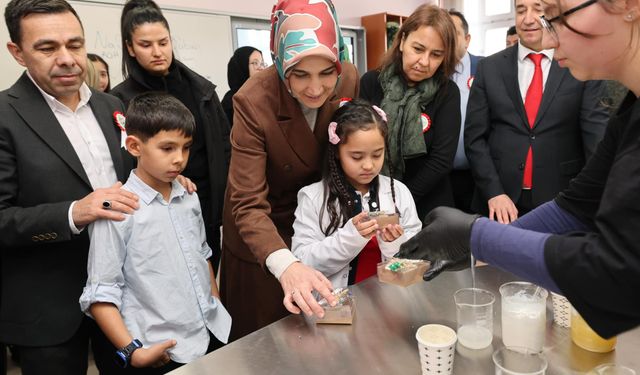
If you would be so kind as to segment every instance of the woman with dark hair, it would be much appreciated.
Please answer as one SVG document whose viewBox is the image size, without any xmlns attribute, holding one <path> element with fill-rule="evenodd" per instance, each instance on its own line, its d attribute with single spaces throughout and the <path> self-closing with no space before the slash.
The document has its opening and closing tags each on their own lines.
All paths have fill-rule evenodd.
<svg viewBox="0 0 640 375">
<path fill-rule="evenodd" d="M 403 23 L 379 68 L 368 72 L 361 79 L 361 97 L 381 107 L 388 115 L 390 156 L 394 164 L 394 177 L 401 181 L 409 188 L 415 201 L 420 219 L 435 206 L 454 206 L 454 200 L 449 178 L 457 146 L 460 129 L 460 94 L 455 82 L 449 79 L 454 72 L 456 64 L 456 28 L 447 11 L 431 5 L 421 5 Z"/>
<path fill-rule="evenodd" d="M 107 63 L 103 58 L 96 54 L 88 53 L 87 56 L 89 60 L 92 63 L 97 76 L 98 76 L 98 89 L 103 92 L 107 92 L 108 93 L 111 89 L 110 80 L 109 67 Z"/>
<path fill-rule="evenodd" d="M 230 89 L 223 98 L 222 105 L 229 123 L 233 126 L 233 105 L 232 100 L 233 96 L 251 76 L 265 68 L 264 62 L 261 51 L 253 47 L 247 46 L 237 48 L 228 63 L 227 78 Z"/>
<path fill-rule="evenodd" d="M 156 3 L 151 0 L 130 0 L 125 3 L 121 17 L 122 63 L 124 81 L 111 90 L 110 94 L 117 96 L 127 105 L 132 98 L 138 94 L 149 91 L 159 91 L 171 94 L 183 103 L 193 113 L 196 123 L 196 128 L 187 166 L 182 174 L 190 179 L 196 184 L 203 214 L 208 243 L 214 252 L 211 261 L 216 271 L 220 257 L 220 230 L 223 198 L 227 175 L 230 149 L 229 140 L 229 126 L 220 103 L 213 84 L 174 58 L 169 24 Z"/>
<path fill-rule="evenodd" d="M 499 267 L 550 290 L 564 294 L 587 322 L 602 337 L 608 338 L 640 326 L 640 246 L 640 201 L 638 197 L 640 180 L 640 0 L 543 0 L 539 20 L 543 49 L 555 49 L 553 57 L 578 80 L 614 80 L 631 89 L 608 124 L 604 137 L 583 169 L 555 199 L 540 206 L 508 225 L 448 208 L 433 209 L 427 220 L 429 224 L 417 235 L 402 246 L 401 256 L 430 260 L 432 267 L 424 276 L 427 281 L 444 270 L 470 266 L 470 253 L 477 259 Z"/>
<path fill-rule="evenodd" d="M 322 155 L 328 141 L 328 125 L 341 97 L 355 97 L 358 92 L 358 74 L 354 66 L 344 61 L 345 52 L 333 5 L 329 0 L 280 0 L 272 12 L 271 51 L 275 64 L 258 73 L 244 84 L 233 97 L 235 111 L 232 138 L 232 155 L 224 206 L 223 253 L 220 277 L 220 290 L 223 303 L 233 318 L 230 340 L 236 339 L 265 326 L 291 313 L 324 314 L 311 292 L 317 291 L 330 301 L 335 301 L 330 292 L 331 284 L 321 273 L 299 262 L 290 251 L 297 191 L 302 187 L 320 179 Z"/>
</svg>

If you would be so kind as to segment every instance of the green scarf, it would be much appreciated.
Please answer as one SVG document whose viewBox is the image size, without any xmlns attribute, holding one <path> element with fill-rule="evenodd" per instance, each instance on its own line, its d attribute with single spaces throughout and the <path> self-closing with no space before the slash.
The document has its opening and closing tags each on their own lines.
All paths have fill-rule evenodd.
<svg viewBox="0 0 640 375">
<path fill-rule="evenodd" d="M 402 179 L 405 171 L 405 164 L 404 159 L 414 158 L 426 154 L 427 150 L 424 140 L 421 116 L 423 109 L 433 100 L 440 86 L 436 74 L 412 87 L 408 86 L 404 77 L 398 74 L 394 63 L 379 74 L 379 79 L 384 95 L 381 105 L 387 116 L 389 130 L 388 135 L 389 154 L 393 165 L 394 178 Z M 388 159 L 382 173 L 389 175 Z"/>
</svg>

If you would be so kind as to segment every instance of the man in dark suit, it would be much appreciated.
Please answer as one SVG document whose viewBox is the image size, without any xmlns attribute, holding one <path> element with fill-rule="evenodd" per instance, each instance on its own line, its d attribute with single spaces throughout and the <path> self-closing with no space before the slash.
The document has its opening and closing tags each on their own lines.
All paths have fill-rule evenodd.
<svg viewBox="0 0 640 375">
<path fill-rule="evenodd" d="M 86 226 L 99 219 L 123 220 L 125 213 L 132 213 L 138 204 L 136 196 L 119 188 L 131 169 L 131 159 L 126 157 L 120 143 L 120 130 L 114 120 L 115 111 L 125 111 L 119 99 L 89 89 L 84 82 L 87 61 L 82 26 L 75 11 L 63 0 L 13 0 L 6 6 L 5 17 L 11 40 L 7 45 L 12 57 L 27 70 L 11 88 L 0 93 L 0 227 L 1 287 L 0 316 L 0 342 L 14 345 L 20 355 L 22 374 L 86 374 L 89 337 L 94 327 L 90 319 L 84 316 L 80 310 L 78 300 L 86 281 L 86 265 L 89 242 Z"/>
<path fill-rule="evenodd" d="M 456 152 L 450 177 L 454 199 L 455 207 L 466 212 L 471 212 L 471 205 L 474 189 L 474 181 L 469 167 L 469 163 L 464 148 L 464 130 L 466 110 L 471 86 L 475 76 L 478 63 L 483 57 L 473 55 L 468 52 L 468 48 L 471 38 L 469 31 L 469 26 L 463 14 L 453 9 L 449 9 L 449 13 L 456 27 L 457 43 L 456 57 L 459 61 L 456 67 L 456 72 L 451 78 L 458 86 L 460 93 L 460 106 L 461 116 L 460 133 Z"/>
<path fill-rule="evenodd" d="M 540 0 L 515 0 L 516 12 L 516 28 L 520 39 L 518 44 L 481 60 L 470 94 L 466 117 L 465 134 L 465 147 L 476 185 L 471 209 L 506 224 L 539 205 L 554 198 L 582 168 L 602 137 L 608 120 L 608 113 L 601 103 L 604 85 L 600 81 L 579 82 L 570 75 L 569 71 L 552 60 L 554 51 L 541 49 L 542 31 L 538 17 L 543 14 Z"/>
</svg>

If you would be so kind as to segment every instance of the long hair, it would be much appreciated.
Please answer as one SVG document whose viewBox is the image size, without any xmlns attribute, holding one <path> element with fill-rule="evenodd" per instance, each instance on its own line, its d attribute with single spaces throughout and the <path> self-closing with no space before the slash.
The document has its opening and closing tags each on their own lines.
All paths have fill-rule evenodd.
<svg viewBox="0 0 640 375">
<path fill-rule="evenodd" d="M 340 140 L 336 145 L 329 143 L 326 152 L 323 173 L 324 198 L 319 221 L 321 229 L 325 212 L 329 214 L 329 224 L 323 229 L 323 233 L 328 236 L 344 225 L 348 220 L 356 214 L 352 195 L 347 187 L 348 183 L 338 159 L 340 145 L 346 143 L 350 135 L 359 130 L 367 130 L 378 129 L 385 141 L 385 157 L 390 168 L 392 164 L 389 158 L 387 138 L 388 130 L 387 124 L 366 100 L 358 99 L 353 99 L 340 107 L 333 116 L 333 121 L 337 123 L 336 133 Z M 395 192 L 393 178 L 391 176 L 391 185 L 392 198 L 395 205 Z M 393 175 L 393 171 L 389 170 L 391 175 Z"/>
<path fill-rule="evenodd" d="M 438 34 L 443 41 L 445 55 L 442 63 L 439 67 L 434 76 L 439 76 L 441 83 L 445 83 L 453 74 L 457 63 L 456 52 L 456 32 L 455 25 L 447 11 L 436 6 L 424 4 L 418 7 L 402 24 L 395 36 L 391 47 L 386 53 L 378 69 L 382 71 L 395 64 L 397 70 L 396 74 L 404 76 L 402 65 L 402 53 L 400 50 L 401 43 L 413 32 L 422 27 L 432 27 Z"/>
<path fill-rule="evenodd" d="M 92 53 L 88 53 L 87 56 L 90 61 L 95 62 L 99 62 L 103 64 L 105 66 L 108 78 L 108 83 L 106 88 L 105 91 L 107 93 L 110 91 L 111 87 L 111 81 L 109 67 L 108 63 L 100 56 L 96 54 Z M 99 72 L 98 75 L 99 77 Z"/>
<path fill-rule="evenodd" d="M 129 0 L 124 5 L 121 17 L 121 31 L 122 53 L 122 69 L 123 79 L 128 79 L 130 67 L 137 63 L 136 59 L 129 55 L 127 47 L 132 45 L 132 36 L 136 28 L 141 25 L 147 23 L 154 23 L 158 22 L 164 25 L 170 35 L 170 30 L 169 25 L 161 10 L 153 0 Z"/>
</svg>

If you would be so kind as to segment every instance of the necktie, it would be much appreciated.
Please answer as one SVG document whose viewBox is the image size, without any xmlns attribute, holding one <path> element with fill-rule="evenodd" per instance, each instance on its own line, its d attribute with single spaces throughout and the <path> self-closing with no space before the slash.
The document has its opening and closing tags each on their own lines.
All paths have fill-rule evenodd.
<svg viewBox="0 0 640 375">
<path fill-rule="evenodd" d="M 525 101 L 525 110 L 530 128 L 533 128 L 541 101 L 543 92 L 543 79 L 542 74 L 541 61 L 544 55 L 542 54 L 529 54 L 528 58 L 532 60 L 535 66 L 534 74 L 531 82 L 528 88 Z M 525 164 L 523 180 L 523 188 L 528 189 L 532 189 L 532 170 L 533 166 L 532 157 L 532 148 L 529 146 Z"/>
</svg>

